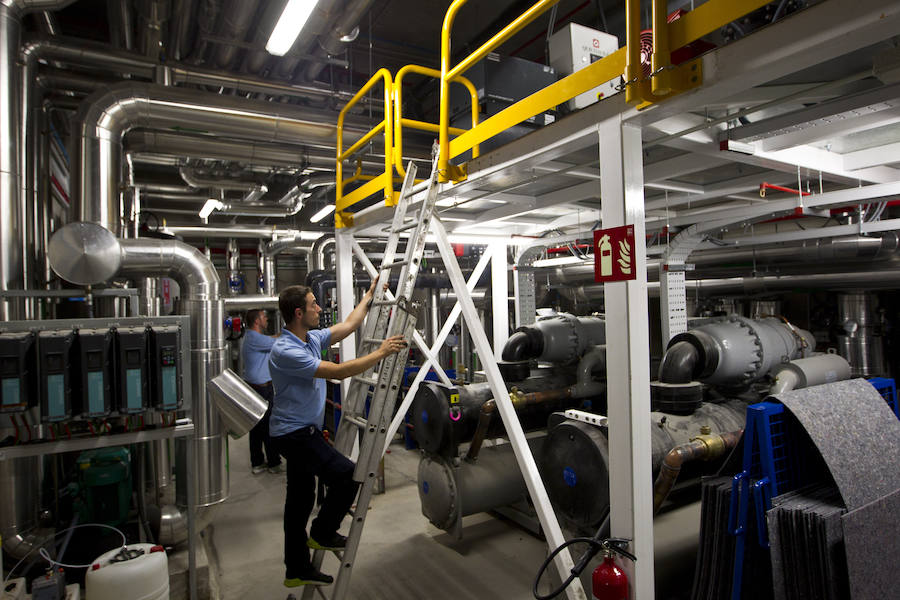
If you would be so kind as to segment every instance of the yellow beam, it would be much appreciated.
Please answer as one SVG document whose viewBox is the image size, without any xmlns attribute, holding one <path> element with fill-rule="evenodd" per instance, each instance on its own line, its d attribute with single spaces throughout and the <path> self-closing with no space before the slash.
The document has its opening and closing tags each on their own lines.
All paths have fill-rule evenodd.
<svg viewBox="0 0 900 600">
<path fill-rule="evenodd" d="M 625 47 L 573 74 L 531 95 L 484 121 L 474 128 L 450 141 L 448 158 L 456 157 L 470 149 L 474 146 L 511 127 L 596 87 L 599 84 L 621 76 L 625 65 Z"/>
<path fill-rule="evenodd" d="M 336 211 L 341 211 L 374 194 L 379 190 L 384 190 L 387 184 L 392 183 L 389 173 L 383 173 L 363 185 L 349 194 L 345 195 L 336 202 Z"/>
<path fill-rule="evenodd" d="M 668 26 L 669 36 L 669 47 L 674 50 L 717 30 L 723 26 L 757 9 L 769 4 L 771 0 L 711 0 L 686 14 Z"/>
</svg>

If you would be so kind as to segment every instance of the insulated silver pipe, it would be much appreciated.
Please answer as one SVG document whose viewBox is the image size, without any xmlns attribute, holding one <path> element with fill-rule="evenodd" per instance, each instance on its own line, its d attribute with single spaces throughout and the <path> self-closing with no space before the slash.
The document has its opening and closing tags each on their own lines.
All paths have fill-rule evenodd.
<svg viewBox="0 0 900 600">
<path fill-rule="evenodd" d="M 315 55 L 324 59 L 330 56 L 339 54 L 344 50 L 342 38 L 350 34 L 359 24 L 362 18 L 371 7 L 375 0 L 351 0 L 342 10 L 338 19 L 332 28 L 323 35 L 319 36 L 315 51 Z M 303 79 L 312 82 L 319 75 L 326 65 L 322 62 L 311 61 L 309 65 L 304 72 Z"/>
<path fill-rule="evenodd" d="M 222 12 L 221 23 L 217 32 L 219 37 L 229 40 L 243 40 L 249 28 L 258 7 L 258 3 L 244 0 L 227 0 Z M 227 43 L 218 43 L 215 49 L 214 60 L 216 67 L 224 69 L 231 67 L 238 52 L 238 47 Z"/>
<path fill-rule="evenodd" d="M 25 92 L 17 62 L 21 36 L 21 18 L 28 12 L 55 10 L 70 4 L 73 0 L 0 0 L 0 217 L 0 291 L 26 287 L 26 271 L 30 266 L 25 232 L 31 230 L 26 195 L 23 190 L 27 177 L 24 142 L 32 128 L 23 128 L 23 113 L 28 105 L 23 104 Z M 35 523 L 31 516 L 39 505 L 37 498 L 39 487 L 39 461 L 35 458 L 0 461 L 0 534 L 3 538 L 3 549 L 19 559 L 34 549 L 34 540 L 26 535 Z M 4 298 L 0 303 L 0 320 L 20 319 L 24 316 L 19 303 L 11 303 Z"/>
<path fill-rule="evenodd" d="M 96 222 L 116 233 L 118 229 L 118 176 L 122 150 L 122 136 L 134 127 L 176 127 L 188 122 L 213 134 L 271 142 L 294 142 L 301 139 L 331 140 L 335 134 L 332 118 L 324 112 L 301 109 L 288 105 L 257 102 L 240 98 L 138 83 L 124 82 L 88 97 L 76 116 L 71 155 L 73 164 L 70 185 L 74 205 L 80 210 L 75 220 Z"/>
<path fill-rule="evenodd" d="M 301 151 L 299 147 L 285 144 L 259 143 L 248 141 L 237 141 L 193 135 L 141 130 L 129 132 L 125 138 L 125 149 L 131 153 L 150 153 L 174 156 L 239 161 L 245 163 L 299 168 L 306 167 L 316 170 L 334 171 L 335 166 L 334 149 L 312 148 L 307 144 Z M 364 168 L 384 169 L 384 160 L 369 159 L 362 162 Z M 329 175 L 332 185 L 335 176 Z"/>
<path fill-rule="evenodd" d="M 310 242 L 302 240 L 300 237 L 287 237 L 274 240 L 270 242 L 265 246 L 263 259 L 264 265 L 264 293 L 274 296 L 277 292 L 276 285 L 276 256 L 282 252 L 290 250 L 299 251 L 305 254 L 306 260 L 307 270 L 310 270 L 310 260 L 312 249 Z"/>
<path fill-rule="evenodd" d="M 230 191 L 235 191 L 246 192 L 260 187 L 257 182 L 247 182 L 228 179 L 220 179 L 213 177 L 205 177 L 200 175 L 191 167 L 184 166 L 179 169 L 179 173 L 182 179 L 192 188 L 212 188 Z"/>
<path fill-rule="evenodd" d="M 310 270 L 325 270 L 325 261 L 326 251 L 329 247 L 333 253 L 334 252 L 335 238 L 333 234 L 328 234 L 316 240 L 312 248 L 312 253 L 313 263 Z"/>
</svg>

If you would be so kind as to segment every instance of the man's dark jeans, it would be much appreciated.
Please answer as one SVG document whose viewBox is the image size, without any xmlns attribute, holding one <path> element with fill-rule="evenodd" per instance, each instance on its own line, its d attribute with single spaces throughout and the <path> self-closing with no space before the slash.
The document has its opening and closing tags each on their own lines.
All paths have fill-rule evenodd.
<svg viewBox="0 0 900 600">
<path fill-rule="evenodd" d="M 352 478 L 355 465 L 328 443 L 318 428 L 311 426 L 283 435 L 272 438 L 277 450 L 287 460 L 287 488 L 284 513 L 285 553 L 286 578 L 294 578 L 310 570 L 310 557 L 307 542 L 306 526 L 314 504 L 316 484 L 316 476 L 325 485 L 326 495 L 310 528 L 310 536 L 318 541 L 329 539 L 334 535 L 351 506 L 356 496 L 358 485 Z"/>
<path fill-rule="evenodd" d="M 255 391 L 267 401 L 268 407 L 262 419 L 249 431 L 249 439 L 251 466 L 256 467 L 264 466 L 277 467 L 281 462 L 280 456 L 271 441 L 269 434 L 269 421 L 271 413 L 271 407 L 273 396 L 273 387 L 271 382 L 263 385 L 259 385 L 247 382 Z M 262 453 L 265 447 L 265 454 Z"/>
</svg>

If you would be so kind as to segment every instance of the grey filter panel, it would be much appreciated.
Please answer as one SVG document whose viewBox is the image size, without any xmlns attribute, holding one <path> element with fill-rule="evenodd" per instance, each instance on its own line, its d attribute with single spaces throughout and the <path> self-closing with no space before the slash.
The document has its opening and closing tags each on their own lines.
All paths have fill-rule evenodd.
<svg viewBox="0 0 900 600">
<path fill-rule="evenodd" d="M 900 571 L 895 563 L 900 552 L 900 537 L 897 530 L 897 516 L 900 512 L 900 490 L 846 514 L 842 518 L 851 594 L 852 599 L 884 598 L 890 597 L 900 589 Z M 897 463 L 893 462 L 892 468 L 897 471 Z"/>
<path fill-rule="evenodd" d="M 784 393 L 773 397 L 784 404 L 794 415 L 807 432 L 825 461 L 848 509 L 855 510 L 899 489 L 900 487 L 900 423 L 885 401 L 871 385 L 863 379 L 853 379 Z"/>
<path fill-rule="evenodd" d="M 773 596 L 775 600 L 791 600 L 801 598 L 820 598 L 824 600 L 842 600 L 848 597 L 848 587 L 840 519 L 845 510 L 842 506 L 837 490 L 831 486 L 816 485 L 784 494 L 773 499 L 773 507 L 767 514 L 773 581 Z"/>
</svg>

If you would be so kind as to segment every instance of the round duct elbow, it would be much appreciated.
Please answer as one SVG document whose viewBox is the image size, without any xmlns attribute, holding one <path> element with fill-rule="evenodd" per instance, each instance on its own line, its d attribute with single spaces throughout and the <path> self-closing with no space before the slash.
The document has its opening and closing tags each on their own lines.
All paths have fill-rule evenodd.
<svg viewBox="0 0 900 600">
<path fill-rule="evenodd" d="M 233 438 L 240 438 L 251 430 L 263 417 L 267 409 L 267 402 L 231 369 L 226 368 L 222 373 L 209 380 L 208 387 L 209 395 L 218 410 L 228 432 Z"/>
<path fill-rule="evenodd" d="M 99 224 L 87 222 L 77 222 L 68 224 L 56 232 L 51 239 L 48 249 L 48 256 L 51 267 L 57 275 L 66 281 L 80 285 L 93 285 L 106 282 L 118 272 L 122 261 L 120 244 L 114 234 Z"/>
</svg>

